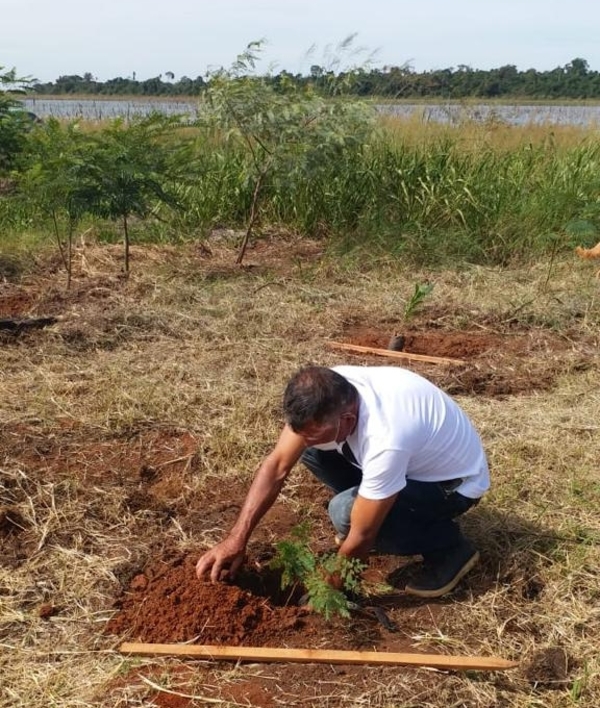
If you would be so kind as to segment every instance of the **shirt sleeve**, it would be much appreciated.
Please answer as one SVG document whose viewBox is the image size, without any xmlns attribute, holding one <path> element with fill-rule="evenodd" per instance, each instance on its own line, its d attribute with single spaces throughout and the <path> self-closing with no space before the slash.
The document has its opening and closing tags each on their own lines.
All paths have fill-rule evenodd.
<svg viewBox="0 0 600 708">
<path fill-rule="evenodd" d="M 362 468 L 363 476 L 358 493 L 366 499 L 375 500 L 386 499 L 402 490 L 406 485 L 406 476 L 410 455 L 408 451 L 400 449 L 381 450 L 364 460 Z"/>
</svg>

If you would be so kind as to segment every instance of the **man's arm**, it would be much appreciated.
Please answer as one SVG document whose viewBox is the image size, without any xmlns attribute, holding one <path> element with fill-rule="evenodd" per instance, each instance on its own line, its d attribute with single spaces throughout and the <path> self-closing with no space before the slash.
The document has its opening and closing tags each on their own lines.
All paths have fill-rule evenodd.
<svg viewBox="0 0 600 708">
<path fill-rule="evenodd" d="M 273 504 L 282 488 L 286 478 L 306 447 L 304 440 L 287 426 L 285 426 L 274 449 L 263 461 L 258 469 L 237 519 L 227 538 L 204 554 L 197 563 L 196 572 L 199 579 L 209 576 L 213 583 L 227 576 L 233 577 L 243 561 L 247 543 L 253 531 L 260 520 Z"/>
<path fill-rule="evenodd" d="M 339 554 L 350 557 L 355 557 L 364 560 L 373 547 L 380 528 L 396 499 L 397 493 L 385 499 L 379 500 L 373 500 L 357 495 L 351 511 L 350 524 L 350 530 L 339 550 Z"/>
</svg>

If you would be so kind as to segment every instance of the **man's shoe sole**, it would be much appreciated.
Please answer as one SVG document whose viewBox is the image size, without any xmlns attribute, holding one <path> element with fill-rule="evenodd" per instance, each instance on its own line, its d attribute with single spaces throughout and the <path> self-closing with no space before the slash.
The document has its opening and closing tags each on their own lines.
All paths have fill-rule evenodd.
<svg viewBox="0 0 600 708">
<path fill-rule="evenodd" d="M 477 550 L 473 555 L 463 566 L 450 582 L 443 587 L 430 590 L 423 589 L 412 587 L 408 583 L 404 589 L 407 594 L 424 598 L 438 598 L 452 591 L 460 581 L 476 564 L 480 560 L 480 555 Z"/>
</svg>

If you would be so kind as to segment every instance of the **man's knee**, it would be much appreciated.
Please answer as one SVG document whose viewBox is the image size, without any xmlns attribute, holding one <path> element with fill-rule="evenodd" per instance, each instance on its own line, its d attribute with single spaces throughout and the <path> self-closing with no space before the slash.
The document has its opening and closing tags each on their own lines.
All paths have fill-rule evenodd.
<svg viewBox="0 0 600 708">
<path fill-rule="evenodd" d="M 329 503 L 328 508 L 329 516 L 337 533 L 344 537 L 348 534 L 350 527 L 350 520 L 352 508 L 358 492 L 358 486 L 348 489 L 334 496 Z"/>
</svg>

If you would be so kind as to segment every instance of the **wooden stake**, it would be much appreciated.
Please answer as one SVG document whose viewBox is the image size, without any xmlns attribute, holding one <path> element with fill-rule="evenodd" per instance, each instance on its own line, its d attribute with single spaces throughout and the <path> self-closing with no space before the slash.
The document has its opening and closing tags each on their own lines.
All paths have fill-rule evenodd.
<svg viewBox="0 0 600 708">
<path fill-rule="evenodd" d="M 330 348 L 358 353 L 372 354 L 385 357 L 434 363 L 440 363 L 458 365 L 462 365 L 467 363 L 466 361 L 452 358 L 440 357 L 402 352 L 391 350 L 344 343 L 332 341 L 326 342 Z"/>
<path fill-rule="evenodd" d="M 247 647 L 207 645 L 130 643 L 123 643 L 120 648 L 121 653 L 151 656 L 161 655 L 166 656 L 191 657 L 216 661 L 284 662 L 305 663 L 393 665 L 418 666 L 450 670 L 482 670 L 491 671 L 511 669 L 518 666 L 517 662 L 495 657 L 452 656 L 429 654 L 364 651 L 353 651 L 256 647 Z"/>
</svg>

